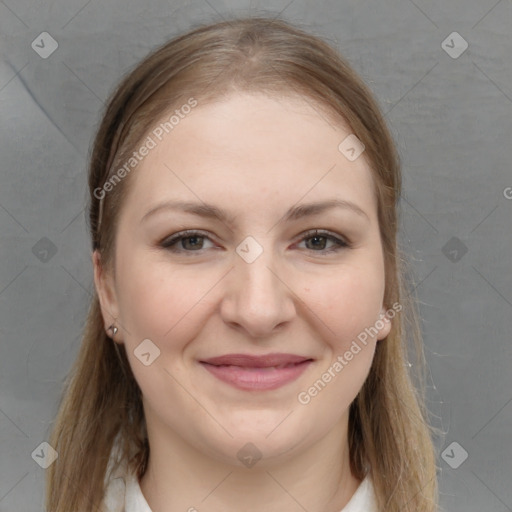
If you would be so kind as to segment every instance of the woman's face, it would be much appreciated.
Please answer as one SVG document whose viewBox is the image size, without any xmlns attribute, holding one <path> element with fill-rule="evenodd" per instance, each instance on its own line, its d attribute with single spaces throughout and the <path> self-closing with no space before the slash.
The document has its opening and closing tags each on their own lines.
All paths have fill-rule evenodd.
<svg viewBox="0 0 512 512">
<path fill-rule="evenodd" d="M 141 389 L 148 428 L 154 435 L 167 436 L 220 460 L 242 465 L 245 453 L 273 461 L 299 453 L 323 439 L 340 437 L 346 429 L 349 405 L 357 395 L 369 371 L 377 341 L 387 335 L 391 324 L 379 321 L 383 311 L 384 265 L 371 172 L 363 154 L 350 138 L 338 148 L 350 132 L 344 125 L 333 126 L 310 102 L 298 98 L 274 99 L 261 95 L 236 94 L 221 102 L 196 107 L 159 140 L 152 131 L 155 147 L 150 149 L 130 176 L 130 191 L 120 213 L 116 242 L 115 277 L 95 273 L 107 326 L 117 317 L 117 341 L 125 344 L 131 367 Z M 171 237 L 186 230 L 193 230 L 180 240 Z"/>
</svg>

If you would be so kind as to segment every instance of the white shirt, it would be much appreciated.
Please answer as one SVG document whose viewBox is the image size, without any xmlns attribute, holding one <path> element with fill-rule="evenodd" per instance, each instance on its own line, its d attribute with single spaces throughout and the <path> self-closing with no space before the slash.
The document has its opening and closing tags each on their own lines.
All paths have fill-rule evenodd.
<svg viewBox="0 0 512 512">
<path fill-rule="evenodd" d="M 115 478 L 111 479 L 107 486 L 102 512 L 152 512 L 141 490 L 136 476 L 132 473 L 128 473 L 124 475 L 119 475 Z M 370 479 L 367 476 L 361 483 L 356 491 L 348 503 L 340 512 L 377 512 L 375 497 L 373 487 Z"/>
</svg>

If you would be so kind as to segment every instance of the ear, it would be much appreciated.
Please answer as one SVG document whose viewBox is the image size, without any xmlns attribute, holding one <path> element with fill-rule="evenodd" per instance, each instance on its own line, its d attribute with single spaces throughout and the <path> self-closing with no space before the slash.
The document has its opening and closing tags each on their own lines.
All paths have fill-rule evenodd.
<svg viewBox="0 0 512 512">
<path fill-rule="evenodd" d="M 107 329 L 116 322 L 119 316 L 119 309 L 115 289 L 113 277 L 110 272 L 106 272 L 105 268 L 102 265 L 101 256 L 98 250 L 95 250 L 92 255 L 92 259 L 94 272 L 94 281 L 99 300 L 104 323 L 104 328 L 108 335 L 111 336 L 111 332 Z M 117 321 L 117 327 L 120 327 Z"/>
<path fill-rule="evenodd" d="M 382 328 L 380 328 L 377 336 L 377 340 L 381 340 L 387 337 L 391 330 L 391 318 L 386 314 L 387 310 L 383 307 L 381 309 L 379 321 L 376 323 L 376 327 L 380 327 L 382 324 Z"/>
</svg>

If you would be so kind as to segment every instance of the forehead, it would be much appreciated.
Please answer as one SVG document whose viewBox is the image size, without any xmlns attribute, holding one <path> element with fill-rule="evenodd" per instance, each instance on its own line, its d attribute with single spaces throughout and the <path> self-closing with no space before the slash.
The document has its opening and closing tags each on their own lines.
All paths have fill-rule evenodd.
<svg viewBox="0 0 512 512">
<path fill-rule="evenodd" d="M 301 199 L 314 200 L 335 196 L 360 202 L 375 214 L 374 188 L 371 170 L 363 154 L 351 162 L 340 149 L 340 143 L 352 133 L 347 124 L 341 121 L 335 123 L 311 100 L 296 96 L 284 97 L 271 97 L 260 94 L 234 94 L 220 101 L 204 104 L 199 101 L 196 107 L 180 118 L 167 133 L 162 127 L 169 116 L 157 121 L 149 134 L 155 145 L 140 162 L 133 173 L 128 198 L 149 205 L 170 198 L 183 198 L 213 202 L 231 203 L 235 206 L 252 205 L 258 200 L 264 205 L 273 202 L 298 203 Z M 155 134 L 160 134 L 161 141 Z"/>
</svg>

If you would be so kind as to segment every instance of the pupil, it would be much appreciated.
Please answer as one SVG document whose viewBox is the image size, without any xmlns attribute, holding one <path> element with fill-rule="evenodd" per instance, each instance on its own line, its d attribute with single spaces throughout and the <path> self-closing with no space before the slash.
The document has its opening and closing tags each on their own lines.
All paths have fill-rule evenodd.
<svg viewBox="0 0 512 512">
<path fill-rule="evenodd" d="M 319 245 L 316 243 L 313 244 L 314 246 L 318 248 L 319 247 L 323 249 L 325 244 L 325 237 L 319 236 L 315 236 L 310 239 L 317 242 L 320 241 L 320 245 Z"/>
<path fill-rule="evenodd" d="M 197 248 L 199 245 L 199 249 L 201 244 L 198 243 L 198 241 L 200 238 L 201 237 L 194 236 L 192 237 L 188 237 L 185 239 L 184 240 L 185 243 L 189 242 L 189 245 L 193 248 Z M 192 241 L 192 242 L 190 245 L 190 241 Z"/>
</svg>

